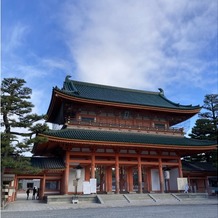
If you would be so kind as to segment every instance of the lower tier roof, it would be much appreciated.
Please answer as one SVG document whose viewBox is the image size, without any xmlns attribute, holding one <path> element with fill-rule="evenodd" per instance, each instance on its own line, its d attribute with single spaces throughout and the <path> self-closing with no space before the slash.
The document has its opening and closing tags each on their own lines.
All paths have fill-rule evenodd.
<svg viewBox="0 0 218 218">
<path fill-rule="evenodd" d="M 65 169 L 65 165 L 63 160 L 62 158 L 50 157 L 31 157 L 31 165 L 36 168 L 43 169 L 51 169 L 56 170 L 61 169 Z"/>
<path fill-rule="evenodd" d="M 74 141 L 80 142 L 93 143 L 97 143 L 104 142 L 102 143 L 131 144 L 135 144 L 135 145 L 139 144 L 159 145 L 183 147 L 185 146 L 192 147 L 199 147 L 216 146 L 216 142 L 212 141 L 199 140 L 183 137 L 185 136 L 175 136 L 152 134 L 137 133 L 129 132 L 107 131 L 99 130 L 77 129 L 63 129 L 61 130 L 52 130 L 44 133 L 43 136 L 47 137 L 51 141 L 62 141 L 66 143 L 70 143 Z"/>
<path fill-rule="evenodd" d="M 212 164 L 214 163 L 208 162 L 204 162 L 192 161 L 190 162 L 186 161 L 182 161 L 182 167 L 183 171 L 200 172 L 217 172 L 217 168 Z"/>
</svg>

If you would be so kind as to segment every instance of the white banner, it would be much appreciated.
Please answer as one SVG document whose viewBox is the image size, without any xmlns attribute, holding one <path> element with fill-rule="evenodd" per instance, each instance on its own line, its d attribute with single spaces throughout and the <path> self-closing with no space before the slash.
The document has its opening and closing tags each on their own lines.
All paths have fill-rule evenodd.
<svg viewBox="0 0 218 218">
<path fill-rule="evenodd" d="M 185 190 L 186 184 L 187 186 L 188 182 L 187 178 L 177 178 L 178 191 L 179 190 Z"/>
<path fill-rule="evenodd" d="M 83 194 L 91 194 L 91 189 L 90 182 L 86 181 L 84 181 L 83 184 Z"/>
<path fill-rule="evenodd" d="M 97 192 L 96 188 L 97 190 L 96 186 L 97 188 L 97 180 L 94 178 L 90 179 L 90 181 L 91 193 L 96 193 Z"/>
</svg>

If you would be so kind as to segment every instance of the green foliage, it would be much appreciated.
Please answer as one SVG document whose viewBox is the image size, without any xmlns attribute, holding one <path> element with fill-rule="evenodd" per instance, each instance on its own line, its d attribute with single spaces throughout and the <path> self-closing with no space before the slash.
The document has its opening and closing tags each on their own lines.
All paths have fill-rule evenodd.
<svg viewBox="0 0 218 218">
<path fill-rule="evenodd" d="M 30 160 L 24 156 L 24 152 L 30 152 L 32 148 L 33 143 L 40 141 L 46 141 L 46 138 L 40 138 L 36 135 L 39 133 L 48 130 L 48 126 L 45 124 L 44 120 L 45 116 L 32 113 L 34 106 L 29 100 L 31 98 L 32 90 L 29 88 L 24 86 L 26 82 L 22 79 L 14 78 L 3 78 L 1 85 L 1 117 L 2 115 L 1 125 L 3 132 L 1 132 L 1 169 L 3 174 L 5 169 L 13 169 L 13 172 L 36 172 L 39 170 L 31 167 Z"/>
<path fill-rule="evenodd" d="M 208 119 L 197 119 L 195 125 L 192 129 L 192 133 L 188 135 L 192 137 L 191 138 L 203 140 L 216 140 L 216 134 L 214 126 L 213 121 L 212 121 Z"/>
<path fill-rule="evenodd" d="M 196 120 L 195 126 L 192 129 L 192 133 L 188 135 L 192 138 L 202 140 L 209 140 L 214 141 L 218 143 L 218 94 L 209 94 L 205 96 L 203 108 L 203 112 L 199 114 L 200 119 Z M 217 167 L 217 151 L 212 151 L 204 153 L 195 155 L 189 157 L 189 160 L 194 161 L 202 161 L 213 162 Z"/>
<path fill-rule="evenodd" d="M 204 103 L 203 107 L 201 107 L 205 110 L 203 112 L 199 114 L 200 118 L 208 119 L 210 121 L 211 127 L 211 131 L 209 135 L 208 134 L 208 139 L 211 140 L 216 140 L 218 144 L 218 94 L 209 94 L 205 96 Z"/>
</svg>

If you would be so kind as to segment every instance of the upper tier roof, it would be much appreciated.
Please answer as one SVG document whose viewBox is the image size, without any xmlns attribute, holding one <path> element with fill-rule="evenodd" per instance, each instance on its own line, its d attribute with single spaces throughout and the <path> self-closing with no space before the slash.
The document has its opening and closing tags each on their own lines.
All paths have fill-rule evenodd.
<svg viewBox="0 0 218 218">
<path fill-rule="evenodd" d="M 116 103 L 136 105 L 156 107 L 175 109 L 183 110 L 187 110 L 200 109 L 199 105 L 195 106 L 189 105 L 182 105 L 173 102 L 169 100 L 165 97 L 162 89 L 159 88 L 160 92 L 151 92 L 139 90 L 123 88 L 103 85 L 89 83 L 70 80 L 68 75 L 63 85 L 63 89 L 54 88 L 70 96 L 73 96 L 79 98 L 94 100 L 106 102 L 112 102 Z"/>
</svg>

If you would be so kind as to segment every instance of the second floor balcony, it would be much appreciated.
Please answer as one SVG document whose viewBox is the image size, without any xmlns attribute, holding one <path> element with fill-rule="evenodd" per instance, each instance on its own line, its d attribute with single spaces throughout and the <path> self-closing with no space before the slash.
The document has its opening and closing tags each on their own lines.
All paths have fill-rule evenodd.
<svg viewBox="0 0 218 218">
<path fill-rule="evenodd" d="M 129 125 L 121 123 L 117 123 L 101 122 L 97 122 L 93 119 L 80 120 L 73 118 L 68 118 L 67 121 L 66 125 L 70 128 L 71 127 L 85 128 L 94 129 L 113 130 L 125 131 L 142 132 L 154 134 L 163 134 L 180 135 L 184 135 L 183 128 L 165 128 L 165 126 L 160 126 L 156 127 L 139 125 Z"/>
</svg>

